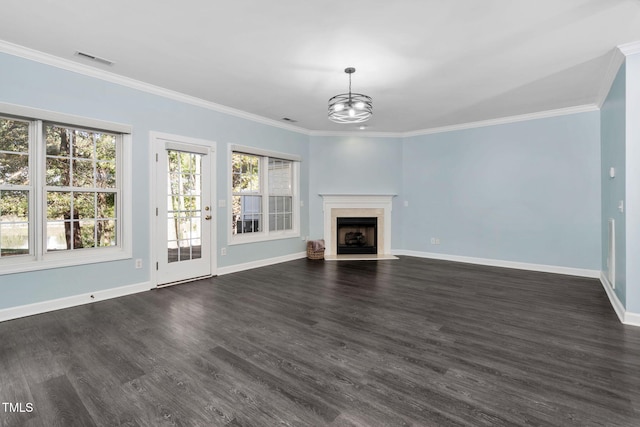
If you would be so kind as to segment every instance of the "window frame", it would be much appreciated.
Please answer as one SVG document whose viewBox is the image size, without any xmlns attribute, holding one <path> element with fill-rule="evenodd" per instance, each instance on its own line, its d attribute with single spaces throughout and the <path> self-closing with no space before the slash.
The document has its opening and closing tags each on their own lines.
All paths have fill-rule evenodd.
<svg viewBox="0 0 640 427">
<path fill-rule="evenodd" d="M 233 245 L 287 239 L 300 237 L 300 170 L 301 156 L 251 147 L 233 144 L 228 144 L 228 186 L 229 196 L 227 200 L 227 209 L 229 222 L 227 245 Z M 254 195 L 260 195 L 262 199 L 261 213 L 262 221 L 262 230 L 258 232 L 243 233 L 233 234 L 233 228 L 231 224 L 233 220 L 233 179 L 232 158 L 234 153 L 240 153 L 259 157 L 259 165 L 260 193 Z M 292 161 L 291 183 L 292 189 L 292 229 L 274 231 L 269 229 L 269 197 L 268 166 L 269 158 Z"/>
<path fill-rule="evenodd" d="M 20 120 L 29 122 L 29 241 L 30 251 L 28 255 L 13 256 L 0 259 L 0 275 L 42 270 L 96 263 L 107 262 L 132 258 L 132 127 L 127 125 L 10 104 L 0 103 L 0 116 L 4 118 Z M 46 147 L 44 131 L 47 124 L 92 131 L 99 131 L 117 135 L 116 153 L 116 185 L 118 194 L 116 203 L 118 240 L 116 246 L 87 248 L 59 251 L 47 251 L 46 244 L 47 209 L 46 192 Z"/>
</svg>

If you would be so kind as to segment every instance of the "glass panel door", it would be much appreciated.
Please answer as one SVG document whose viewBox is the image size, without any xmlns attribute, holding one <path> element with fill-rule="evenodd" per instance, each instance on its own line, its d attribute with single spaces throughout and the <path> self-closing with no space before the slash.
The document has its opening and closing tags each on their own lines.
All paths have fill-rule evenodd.
<svg viewBox="0 0 640 427">
<path fill-rule="evenodd" d="M 165 149 L 158 152 L 158 159 L 156 172 L 158 193 L 158 208 L 157 227 L 159 252 L 157 265 L 159 286 L 160 285 L 211 275 L 211 227 L 213 220 L 210 205 L 210 168 L 208 148 L 175 142 L 165 142 Z"/>
<path fill-rule="evenodd" d="M 168 263 L 188 261 L 201 258 L 201 225 L 202 219 L 201 215 L 202 207 L 202 154 L 189 153 L 172 150 L 167 150 L 168 161 L 167 180 L 167 249 Z"/>
</svg>

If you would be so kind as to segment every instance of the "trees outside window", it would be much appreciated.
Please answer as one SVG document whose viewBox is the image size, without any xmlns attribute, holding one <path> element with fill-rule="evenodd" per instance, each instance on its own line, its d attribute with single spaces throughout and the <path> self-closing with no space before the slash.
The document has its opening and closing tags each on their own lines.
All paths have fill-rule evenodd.
<svg viewBox="0 0 640 427">
<path fill-rule="evenodd" d="M 263 187 L 261 181 L 261 159 L 259 156 L 233 152 L 232 158 L 232 234 L 253 233 L 262 231 L 262 202 L 263 198 L 262 191 Z"/>
<path fill-rule="evenodd" d="M 123 136 L 118 133 L 63 125 L 32 119 L 21 119 L 10 117 L 0 117 L 0 273 L 6 270 L 6 266 L 15 264 L 12 260 L 22 262 L 31 260 L 36 262 L 46 260 L 47 254 L 96 251 L 111 247 L 121 247 L 121 206 L 122 202 L 121 163 Z"/>
<path fill-rule="evenodd" d="M 46 217 L 46 251 L 52 251 L 113 246 L 117 245 L 117 227 L 116 202 L 117 198 L 116 147 L 117 136 L 112 134 L 51 125 L 46 125 L 45 130 L 46 156 L 46 200 L 47 204 Z"/>
<path fill-rule="evenodd" d="M 268 154 L 260 150 L 253 154 L 250 149 L 246 151 L 234 150 L 231 153 L 231 184 L 232 188 L 231 205 L 231 230 L 232 242 L 243 242 L 276 238 L 291 237 L 298 234 L 298 227 L 299 209 L 296 205 L 298 184 L 297 179 L 297 165 L 299 161 L 282 158 Z"/>
<path fill-rule="evenodd" d="M 32 188 L 30 180 L 29 143 L 29 122 L 5 118 L 0 118 L 0 258 L 29 254 L 32 248 L 30 240 L 30 203 Z"/>
</svg>

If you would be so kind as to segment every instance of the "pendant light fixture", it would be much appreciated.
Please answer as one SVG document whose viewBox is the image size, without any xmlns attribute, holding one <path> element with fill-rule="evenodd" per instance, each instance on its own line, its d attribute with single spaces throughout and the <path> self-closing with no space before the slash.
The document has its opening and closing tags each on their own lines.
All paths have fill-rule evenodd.
<svg viewBox="0 0 640 427">
<path fill-rule="evenodd" d="M 360 123 L 369 119 L 372 115 L 372 98 L 362 94 L 351 92 L 351 76 L 356 70 L 352 66 L 343 71 L 349 75 L 349 92 L 345 93 L 339 94 L 329 99 L 328 104 L 328 115 L 329 119 L 337 123 Z"/>
</svg>

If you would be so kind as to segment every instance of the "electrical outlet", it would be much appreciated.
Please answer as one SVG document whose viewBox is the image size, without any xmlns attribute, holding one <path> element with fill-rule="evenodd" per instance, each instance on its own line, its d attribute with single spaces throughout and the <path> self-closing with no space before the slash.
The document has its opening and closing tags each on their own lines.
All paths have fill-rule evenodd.
<svg viewBox="0 0 640 427">
<path fill-rule="evenodd" d="M 221 256 L 226 256 L 227 254 L 227 249 L 228 248 L 224 247 L 222 248 L 221 249 Z"/>
<path fill-rule="evenodd" d="M 439 245 L 440 243 L 440 239 L 436 237 L 432 237 L 430 240 L 430 243 L 433 245 Z"/>
<path fill-rule="evenodd" d="M 136 259 L 135 262 L 135 268 L 137 269 L 141 269 L 143 266 L 142 259 Z"/>
</svg>

